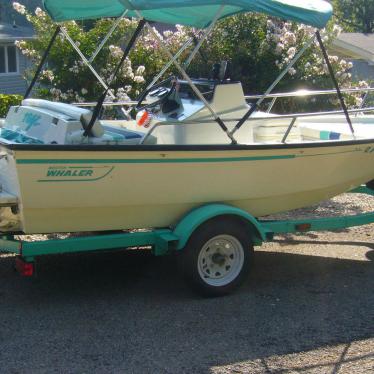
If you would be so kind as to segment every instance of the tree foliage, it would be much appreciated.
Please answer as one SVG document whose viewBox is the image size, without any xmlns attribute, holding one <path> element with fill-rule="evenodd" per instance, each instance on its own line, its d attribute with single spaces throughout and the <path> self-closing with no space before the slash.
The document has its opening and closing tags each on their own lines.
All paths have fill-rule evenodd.
<svg viewBox="0 0 374 374">
<path fill-rule="evenodd" d="M 374 33 L 374 0 L 334 0 L 333 3 L 335 10 L 335 14 L 338 21 L 343 27 L 345 31 L 355 32 L 370 33 Z"/>
<path fill-rule="evenodd" d="M 1 118 L 5 117 L 10 107 L 11 106 L 18 105 L 20 104 L 22 100 L 22 96 L 16 95 L 0 94 L 0 118 Z"/>
<path fill-rule="evenodd" d="M 188 71 L 194 77 L 209 77 L 212 65 L 223 60 L 230 60 L 232 67 L 232 79 L 241 81 L 246 93 L 261 93 L 267 88 L 287 65 L 306 41 L 313 37 L 315 31 L 312 27 L 265 17 L 257 14 L 244 14 L 224 19 L 217 24 L 212 33 L 203 45 L 202 54 L 197 56 Z M 122 56 L 123 48 L 136 26 L 136 20 L 123 19 L 94 62 L 94 67 L 107 83 L 111 81 L 115 98 L 121 101 L 135 98 L 139 93 L 168 60 L 160 47 L 159 41 L 155 40 L 149 32 L 143 32 L 117 77 L 112 81 L 112 73 Z M 50 99 L 67 102 L 96 100 L 103 89 L 64 37 L 60 35 L 51 51 L 47 64 L 41 74 L 38 96 Z M 314 89 L 333 88 L 326 65 L 317 44 L 315 42 L 292 69 L 288 73 L 276 90 L 282 92 L 297 89 Z M 30 77 L 48 44 L 56 25 L 39 7 L 31 14 L 22 4 L 14 3 L 14 8 L 31 22 L 37 34 L 37 39 L 33 41 L 18 41 L 16 44 L 23 54 L 27 56 L 35 63 L 28 75 Z M 114 19 L 102 19 L 92 23 L 88 29 L 73 21 L 63 23 L 63 26 L 82 51 L 85 56 L 90 56 L 113 24 Z M 166 31 L 160 36 L 168 48 L 175 53 L 192 35 L 197 37 L 197 30 L 177 25 L 175 31 Z M 352 87 L 351 64 L 334 56 L 329 56 L 340 84 L 344 87 Z M 328 45 L 340 31 L 339 27 L 332 24 L 323 33 L 324 42 Z M 336 99 L 309 102 L 309 107 L 325 108 L 327 104 L 336 104 Z M 285 100 L 283 106 L 277 107 L 283 111 L 296 109 Z M 359 104 L 360 97 L 350 97 L 350 104 Z M 180 60 L 184 62 L 192 48 L 181 55 Z M 166 74 L 177 74 L 177 70 L 170 69 Z M 366 82 L 360 82 L 360 86 L 365 86 Z"/>
<path fill-rule="evenodd" d="M 245 92 L 260 94 L 264 92 L 287 66 L 297 53 L 315 34 L 315 28 L 308 26 L 269 18 L 265 16 L 256 14 L 245 14 L 227 18 L 221 21 L 216 27 L 203 48 L 204 59 L 200 55 L 193 68 L 195 75 L 205 71 L 205 76 L 210 66 L 215 62 L 223 60 L 230 60 L 232 64 L 232 79 L 242 81 Z M 325 61 L 316 40 L 277 86 L 275 92 L 286 92 L 309 89 L 311 90 L 334 89 Z M 327 109 L 339 105 L 336 96 L 318 98 L 303 98 L 287 100 L 278 100 L 275 110 L 286 111 L 314 110 Z M 355 86 L 366 87 L 366 82 L 353 82 L 350 71 L 353 66 L 350 62 L 331 55 L 329 58 L 341 87 L 350 88 Z M 328 47 L 341 31 L 340 27 L 332 23 L 322 32 L 324 44 Z M 359 105 L 361 101 L 361 95 L 351 96 L 347 97 L 348 105 Z"/>
</svg>

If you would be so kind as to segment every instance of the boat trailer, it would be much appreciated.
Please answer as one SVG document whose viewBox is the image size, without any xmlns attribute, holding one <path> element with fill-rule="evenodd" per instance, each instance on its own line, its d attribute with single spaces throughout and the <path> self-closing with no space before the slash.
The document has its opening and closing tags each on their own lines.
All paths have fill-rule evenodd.
<svg viewBox="0 0 374 374">
<path fill-rule="evenodd" d="M 0 252 L 7 252 L 16 254 L 16 269 L 22 276 L 29 277 L 34 276 L 36 272 L 36 257 L 47 255 L 97 251 L 109 251 L 122 250 L 130 248 L 150 248 L 154 256 L 162 256 L 182 252 L 193 234 L 203 225 L 214 223 L 216 219 L 236 219 L 247 227 L 253 246 L 259 246 L 268 241 L 272 241 L 275 235 L 289 233 L 303 233 L 313 231 L 331 231 L 374 223 L 374 212 L 340 217 L 331 217 L 311 219 L 283 220 L 270 220 L 256 219 L 248 213 L 240 209 L 224 204 L 208 204 L 195 209 L 182 218 L 174 228 L 147 230 L 122 231 L 114 233 L 99 232 L 94 235 L 80 236 L 74 236 L 63 239 L 56 239 L 32 241 L 17 240 L 15 235 L 3 235 L 0 239 Z M 350 193 L 361 193 L 374 196 L 374 190 L 365 186 L 361 186 Z"/>
</svg>

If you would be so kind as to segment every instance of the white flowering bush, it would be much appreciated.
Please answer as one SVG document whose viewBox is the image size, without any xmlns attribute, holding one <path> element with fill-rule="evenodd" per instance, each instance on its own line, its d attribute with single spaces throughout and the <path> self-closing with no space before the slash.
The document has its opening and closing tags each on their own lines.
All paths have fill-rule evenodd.
<svg viewBox="0 0 374 374">
<path fill-rule="evenodd" d="M 26 14 L 26 10 L 25 6 L 17 2 L 14 2 L 13 5 L 13 7 L 19 14 L 24 15 Z"/>
<path fill-rule="evenodd" d="M 95 100 L 104 89 L 62 34 L 60 33 L 49 55 L 46 63 L 40 75 L 35 95 L 57 101 L 76 102 Z M 144 87 L 146 82 L 163 66 L 165 59 L 159 52 L 157 42 L 156 44 L 145 31 L 138 41 L 137 45 L 125 62 L 119 73 L 112 82 L 113 91 L 117 99 L 121 101 L 136 97 Z M 29 12 L 22 4 L 16 2 L 12 4 L 16 11 L 25 16 L 35 29 L 37 39 L 32 41 L 16 41 L 16 47 L 34 63 L 32 69 L 26 72 L 27 78 L 30 80 L 48 45 L 54 31 L 57 26 L 42 9 L 37 8 L 34 13 Z M 112 74 L 123 54 L 123 49 L 129 37 L 136 28 L 137 22 L 133 20 L 124 19 L 110 38 L 108 42 L 94 60 L 93 65 L 105 82 L 111 82 L 113 78 Z M 89 58 L 94 52 L 97 46 L 112 26 L 114 20 L 102 19 L 94 23 L 93 27 L 86 30 L 83 25 L 73 21 L 61 24 L 79 47 L 85 56 Z M 175 52 L 186 37 L 178 31 L 168 36 L 168 46 Z"/>
<path fill-rule="evenodd" d="M 278 20 L 255 14 L 245 14 L 225 19 L 218 24 L 203 49 L 204 58 L 200 58 L 200 63 L 195 68 L 197 74 L 206 67 L 217 61 L 228 59 L 232 62 L 232 79 L 242 81 L 246 93 L 263 93 L 289 63 L 308 40 L 314 36 L 316 30 L 312 27 Z M 316 40 L 278 85 L 274 92 L 286 92 L 303 89 L 333 89 L 334 87 L 317 41 Z M 336 96 L 323 96 L 319 98 L 307 98 L 287 100 L 278 100 L 276 109 L 283 111 L 296 110 L 324 109 L 339 105 Z M 369 86 L 366 82 L 353 82 L 351 74 L 352 64 L 335 56 L 329 56 L 338 81 L 342 88 L 363 87 Z M 326 29 L 321 31 L 324 43 L 328 47 L 332 40 L 338 36 L 341 31 L 340 26 L 331 24 Z M 346 95 L 347 103 L 351 106 L 359 106 L 363 97 L 360 93 L 355 95 Z"/>
<path fill-rule="evenodd" d="M 284 22 L 256 14 L 242 14 L 232 17 L 228 17 L 218 23 L 189 68 L 189 73 L 194 77 L 209 77 L 212 65 L 223 60 L 231 60 L 231 75 L 233 80 L 241 80 L 246 93 L 262 93 L 288 64 L 306 41 L 312 37 L 315 31 L 312 27 L 289 22 Z M 61 33 L 59 35 L 41 74 L 38 95 L 49 99 L 70 102 L 95 100 L 103 90 L 101 86 Z M 114 92 L 118 100 L 134 99 L 168 60 L 159 47 L 159 43 L 149 32 L 144 31 L 120 72 L 113 82 Z M 282 92 L 300 89 L 319 89 L 334 88 L 321 52 L 316 42 L 289 72 L 274 91 Z M 32 24 L 37 34 L 36 41 L 19 41 L 15 43 L 23 54 L 29 57 L 36 65 L 40 60 L 57 25 L 39 7 L 31 14 L 22 4 L 13 3 L 14 10 L 25 16 Z M 106 82 L 112 81 L 112 74 L 122 55 L 124 46 L 137 25 L 137 20 L 124 19 L 94 61 L 93 65 Z M 72 21 L 61 24 L 87 57 L 91 56 L 114 22 L 110 19 L 102 19 L 93 23 L 92 27 L 86 29 L 83 24 Z M 336 97 L 318 99 L 278 100 L 277 109 L 282 111 L 295 110 L 303 107 L 307 110 L 312 108 L 323 109 L 329 104 L 338 105 Z M 341 87 L 367 87 L 367 82 L 353 83 L 350 71 L 352 64 L 335 56 L 329 56 Z M 166 31 L 160 36 L 169 49 L 175 53 L 191 35 L 196 35 L 196 30 L 177 25 L 175 31 Z M 340 33 L 340 26 L 331 25 L 322 32 L 326 46 Z M 363 95 L 351 95 L 346 97 L 349 105 L 359 105 Z M 185 51 L 181 56 L 181 60 L 185 59 L 189 51 Z M 165 74 L 177 73 L 175 68 Z"/>
</svg>

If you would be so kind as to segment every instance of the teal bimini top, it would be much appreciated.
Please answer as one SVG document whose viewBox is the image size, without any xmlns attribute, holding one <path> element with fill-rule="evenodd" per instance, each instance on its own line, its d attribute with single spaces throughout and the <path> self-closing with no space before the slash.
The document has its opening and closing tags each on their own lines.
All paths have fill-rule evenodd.
<svg viewBox="0 0 374 374">
<path fill-rule="evenodd" d="M 258 12 L 288 20 L 296 21 L 319 28 L 323 28 L 332 16 L 332 7 L 327 1 L 321 0 L 43 0 L 44 7 L 53 20 L 58 21 L 93 19 L 121 16 L 125 10 L 129 10 L 127 17 L 137 16 L 134 10 L 138 10 L 146 20 L 174 24 L 179 24 L 201 28 L 209 26 L 221 5 L 225 5 L 220 18 L 244 12 Z"/>
</svg>

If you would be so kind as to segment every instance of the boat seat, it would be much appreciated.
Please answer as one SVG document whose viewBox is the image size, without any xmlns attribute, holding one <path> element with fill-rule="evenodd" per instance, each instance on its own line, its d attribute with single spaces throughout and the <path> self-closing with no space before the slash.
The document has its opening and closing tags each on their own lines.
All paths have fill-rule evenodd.
<svg viewBox="0 0 374 374">
<path fill-rule="evenodd" d="M 99 145 L 135 145 L 140 144 L 145 135 L 144 133 L 117 127 L 113 126 L 103 125 L 103 135 L 100 137 L 94 137 L 82 138 L 82 131 L 76 132 L 70 134 L 67 140 L 67 144 L 86 144 L 84 143 Z M 154 136 L 149 136 L 149 144 L 156 144 L 157 140 Z"/>
<path fill-rule="evenodd" d="M 348 140 L 352 139 L 352 134 L 349 127 L 346 123 L 311 123 L 306 123 L 300 122 L 298 125 L 304 140 L 320 141 L 321 140 Z M 356 132 L 356 136 L 361 137 L 365 137 L 364 133 Z M 357 124 L 355 127 L 357 130 Z"/>
<path fill-rule="evenodd" d="M 281 142 L 288 129 L 290 125 L 290 119 L 273 119 L 274 115 L 270 115 L 267 113 L 259 112 L 252 116 L 254 117 L 269 117 L 269 119 L 260 119 L 254 122 L 255 127 L 254 130 L 254 139 L 256 143 L 274 143 Z M 302 136 L 300 130 L 296 124 L 294 124 L 287 138 L 287 142 L 299 142 L 302 140 Z"/>
<path fill-rule="evenodd" d="M 32 107 L 43 109 L 62 114 L 72 119 L 77 120 L 81 122 L 85 130 L 90 121 L 92 116 L 92 112 L 90 110 L 81 108 L 68 104 L 40 99 L 26 99 L 22 101 L 22 105 Z M 91 133 L 93 137 L 102 137 L 104 134 L 104 130 L 99 120 L 96 120 L 94 125 L 92 128 Z"/>
<path fill-rule="evenodd" d="M 123 128 L 105 123 L 105 121 L 96 120 L 91 133 L 87 138 L 83 136 L 84 130 L 91 120 L 92 115 L 91 111 L 67 104 L 38 99 L 24 99 L 21 107 L 12 107 L 8 114 L 5 126 L 1 131 L 1 136 L 6 139 L 18 143 L 55 144 L 74 144 L 135 145 L 140 143 L 145 135 L 143 132 Z M 25 120 L 28 115 L 35 123 L 30 126 Z M 156 139 L 153 137 L 148 140 L 152 143 L 156 143 Z"/>
<path fill-rule="evenodd" d="M 144 133 L 138 132 L 131 130 L 121 128 L 121 129 L 116 128 L 109 126 L 103 126 L 104 134 L 99 138 L 91 138 L 90 143 L 95 144 L 120 144 L 135 145 L 140 143 L 144 136 Z"/>
</svg>

